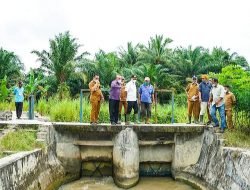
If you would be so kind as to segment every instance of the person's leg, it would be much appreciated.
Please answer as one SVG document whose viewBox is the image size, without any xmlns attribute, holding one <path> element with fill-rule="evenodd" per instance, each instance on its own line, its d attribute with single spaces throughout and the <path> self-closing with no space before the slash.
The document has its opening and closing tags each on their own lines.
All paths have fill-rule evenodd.
<svg viewBox="0 0 250 190">
<path fill-rule="evenodd" d="M 115 123 L 118 123 L 119 107 L 120 100 L 119 102 L 119 100 L 115 100 L 114 99 L 115 103 L 114 109 L 115 107 L 114 112 L 114 119 Z"/>
<path fill-rule="evenodd" d="M 126 123 L 127 120 L 127 111 L 128 105 L 127 101 L 125 101 L 123 102 L 124 110 L 124 117 Z"/>
<path fill-rule="evenodd" d="M 138 105 L 136 100 L 133 104 L 134 114 L 134 122 L 138 124 L 140 123 L 138 117 Z"/>
<path fill-rule="evenodd" d="M 115 107 L 115 102 L 114 101 L 116 100 L 110 99 L 109 100 L 109 107 L 110 121 L 111 123 L 115 123 L 115 119 L 114 114 L 115 108 L 114 105 Z"/>
<path fill-rule="evenodd" d="M 222 106 L 218 107 L 219 115 L 220 113 L 221 125 L 221 129 L 224 130 L 225 130 L 226 126 L 225 113 L 225 105 L 223 104 Z"/>
<path fill-rule="evenodd" d="M 131 124 L 130 123 L 130 115 L 132 110 L 133 102 L 131 101 L 126 102 L 128 103 L 127 109 L 127 113 L 126 111 L 127 115 L 125 123 L 127 125 Z"/>
<path fill-rule="evenodd" d="M 146 106 L 144 102 L 141 102 L 141 119 L 143 122 L 146 116 Z"/>
<path fill-rule="evenodd" d="M 98 123 L 99 123 L 99 116 L 101 103 L 99 100 L 97 103 L 97 109 L 95 117 L 95 122 Z"/>
<path fill-rule="evenodd" d="M 211 116 L 213 121 L 214 122 L 216 127 L 220 126 L 219 125 L 219 122 L 216 116 L 216 105 L 215 104 L 211 107 L 210 112 Z"/>
<path fill-rule="evenodd" d="M 123 103 L 121 100 L 119 103 L 119 112 L 118 119 L 118 123 L 121 123 L 121 114 Z"/>
<path fill-rule="evenodd" d="M 151 103 L 147 103 L 147 110 L 146 108 L 147 112 L 146 124 L 149 124 L 150 123 L 151 113 L 152 104 Z"/>
<path fill-rule="evenodd" d="M 204 116 L 207 109 L 207 102 L 201 102 L 201 106 L 199 107 L 201 107 L 200 112 L 200 123 L 203 124 L 204 122 Z"/>
<path fill-rule="evenodd" d="M 210 107 L 207 102 L 207 112 L 208 120 L 207 124 L 211 124 L 212 120 L 212 118 L 210 114 Z"/>
<path fill-rule="evenodd" d="M 17 101 L 16 103 L 15 101 L 16 113 L 16 118 L 18 118 L 18 106 L 19 106 Z"/>
<path fill-rule="evenodd" d="M 234 127 L 233 128 L 232 114 L 232 110 L 228 110 L 224 111 L 226 112 L 226 117 L 227 125 L 228 129 L 233 129 Z"/>
<path fill-rule="evenodd" d="M 199 101 L 197 101 L 193 102 L 194 106 L 193 106 L 194 120 L 196 124 L 198 123 L 200 110 L 200 105 Z"/>
<path fill-rule="evenodd" d="M 19 116 L 21 119 L 23 107 L 23 102 L 20 102 L 20 111 Z"/>
<path fill-rule="evenodd" d="M 188 101 L 188 123 L 186 124 L 191 124 L 192 111 L 193 107 L 193 103 L 190 101 Z"/>
<path fill-rule="evenodd" d="M 95 101 L 91 101 L 90 104 L 91 104 L 91 108 L 90 119 L 90 123 L 91 123 L 95 122 L 95 118 L 96 112 L 95 114 L 96 110 L 96 105 Z"/>
</svg>

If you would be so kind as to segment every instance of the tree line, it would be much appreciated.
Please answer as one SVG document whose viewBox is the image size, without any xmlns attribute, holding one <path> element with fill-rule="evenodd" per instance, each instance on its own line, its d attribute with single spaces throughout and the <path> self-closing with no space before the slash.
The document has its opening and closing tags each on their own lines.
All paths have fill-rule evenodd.
<svg viewBox="0 0 250 190">
<path fill-rule="evenodd" d="M 94 74 L 99 74 L 101 83 L 103 88 L 109 88 L 110 81 L 112 81 L 117 73 L 123 75 L 128 81 L 131 75 L 136 75 L 140 84 L 146 76 L 150 77 L 152 83 L 156 88 L 167 89 L 174 89 L 178 92 L 182 92 L 187 83 L 187 79 L 194 75 L 198 76 L 202 74 L 216 73 L 220 73 L 224 67 L 231 65 L 237 65 L 249 71 L 249 65 L 246 59 L 235 52 L 231 53 L 229 49 L 224 50 L 220 47 L 215 47 L 211 50 L 202 46 L 194 47 L 190 46 L 186 47 L 169 48 L 173 40 L 162 35 L 156 35 L 150 38 L 147 44 L 127 42 L 126 47 L 120 47 L 117 51 L 107 52 L 100 50 L 91 59 L 88 51 L 79 52 L 80 45 L 76 38 L 72 37 L 69 31 L 59 34 L 49 41 L 49 46 L 47 50 L 32 50 L 31 53 L 37 55 L 37 64 L 42 65 L 37 69 L 33 69 L 27 74 L 24 73 L 24 65 L 16 54 L 1 48 L 0 51 L 0 79 L 8 82 L 5 84 L 9 87 L 13 86 L 18 80 L 22 80 L 29 86 L 30 93 L 48 96 L 57 95 L 60 99 L 68 96 L 75 97 L 79 94 L 80 89 L 84 88 L 88 88 L 88 84 Z"/>
</svg>

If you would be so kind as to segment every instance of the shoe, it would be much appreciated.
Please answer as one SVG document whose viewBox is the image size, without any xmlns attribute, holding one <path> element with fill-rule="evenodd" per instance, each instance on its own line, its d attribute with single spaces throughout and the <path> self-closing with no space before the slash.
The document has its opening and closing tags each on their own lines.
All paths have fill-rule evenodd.
<svg viewBox="0 0 250 190">
<path fill-rule="evenodd" d="M 150 118 L 146 118 L 146 120 L 145 124 L 150 124 Z"/>
<path fill-rule="evenodd" d="M 209 125 L 213 122 L 209 121 L 205 124 L 208 125 Z"/>
<path fill-rule="evenodd" d="M 91 125 L 97 125 L 97 123 L 95 122 L 90 122 Z"/>
<path fill-rule="evenodd" d="M 116 123 L 115 122 L 111 122 L 111 125 L 116 125 Z"/>
<path fill-rule="evenodd" d="M 220 128 L 219 133 L 224 133 L 225 131 L 225 129 L 221 129 Z"/>
<path fill-rule="evenodd" d="M 130 114 L 127 114 L 126 117 L 125 125 L 130 125 Z"/>
<path fill-rule="evenodd" d="M 188 122 L 185 124 L 191 124 L 191 117 L 189 116 L 188 118 Z"/>
</svg>

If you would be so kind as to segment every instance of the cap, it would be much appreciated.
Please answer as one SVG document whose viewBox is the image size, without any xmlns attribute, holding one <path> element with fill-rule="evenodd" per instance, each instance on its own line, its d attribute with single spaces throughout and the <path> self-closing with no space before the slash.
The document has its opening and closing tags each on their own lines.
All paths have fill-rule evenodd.
<svg viewBox="0 0 250 190">
<path fill-rule="evenodd" d="M 149 77 L 145 77 L 144 81 L 145 80 L 146 81 L 150 81 L 150 78 Z"/>
<path fill-rule="evenodd" d="M 202 79 L 206 79 L 207 80 L 208 79 L 208 75 L 204 74 L 202 75 L 201 76 Z"/>
<path fill-rule="evenodd" d="M 136 75 L 132 75 L 131 78 L 137 78 Z"/>
</svg>

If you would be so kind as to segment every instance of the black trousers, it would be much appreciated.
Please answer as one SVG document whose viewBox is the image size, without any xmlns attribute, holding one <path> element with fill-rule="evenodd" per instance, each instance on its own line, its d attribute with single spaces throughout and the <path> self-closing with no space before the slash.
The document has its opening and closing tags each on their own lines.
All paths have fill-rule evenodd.
<svg viewBox="0 0 250 190">
<path fill-rule="evenodd" d="M 134 114 L 137 114 L 138 112 L 138 106 L 137 101 L 127 101 L 128 105 L 127 112 L 127 114 L 130 114 L 133 108 L 134 111 Z"/>
<path fill-rule="evenodd" d="M 141 102 L 141 110 L 142 118 L 146 117 L 149 118 L 151 117 L 151 108 L 152 104 L 150 103 L 145 102 Z"/>
<path fill-rule="evenodd" d="M 109 99 L 109 108 L 110 120 L 111 124 L 113 122 L 117 123 L 118 122 L 119 106 L 119 100 Z"/>
<path fill-rule="evenodd" d="M 23 102 L 15 102 L 16 110 L 16 117 L 19 118 L 21 117 L 22 113 L 23 106 Z"/>
</svg>

